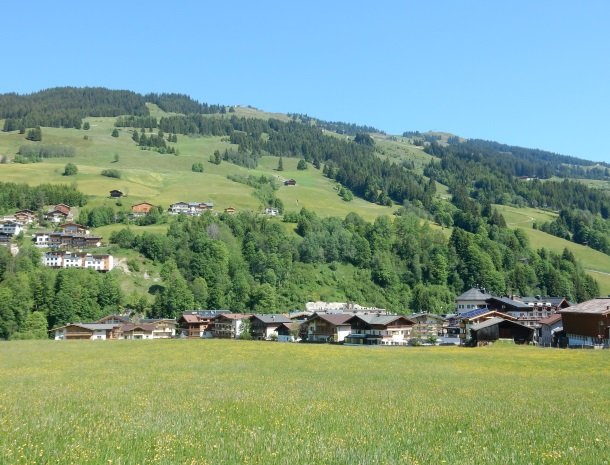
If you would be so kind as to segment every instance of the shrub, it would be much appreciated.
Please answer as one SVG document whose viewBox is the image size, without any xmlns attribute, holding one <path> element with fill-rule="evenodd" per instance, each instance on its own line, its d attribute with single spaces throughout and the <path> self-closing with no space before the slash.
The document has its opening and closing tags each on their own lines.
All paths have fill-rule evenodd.
<svg viewBox="0 0 610 465">
<path fill-rule="evenodd" d="M 106 169 L 101 172 L 101 175 L 107 177 L 115 178 L 119 179 L 121 178 L 121 174 L 119 170 L 113 169 Z"/>
<path fill-rule="evenodd" d="M 78 173 L 78 169 L 76 165 L 72 163 L 69 163 L 65 165 L 65 166 L 63 175 L 66 176 L 76 175 Z"/>
</svg>

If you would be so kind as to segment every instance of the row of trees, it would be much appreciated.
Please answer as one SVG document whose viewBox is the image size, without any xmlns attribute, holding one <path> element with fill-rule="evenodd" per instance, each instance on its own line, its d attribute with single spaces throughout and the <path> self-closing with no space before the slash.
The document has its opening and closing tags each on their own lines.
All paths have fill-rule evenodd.
<svg viewBox="0 0 610 465">
<path fill-rule="evenodd" d="M 58 184 L 43 184 L 36 186 L 31 186 L 24 184 L 5 182 L 0 181 L 0 212 L 4 212 L 17 209 L 29 209 L 35 211 L 42 209 L 46 205 L 62 203 L 73 206 L 82 206 L 86 204 L 87 200 L 86 196 L 73 186 Z"/>
</svg>

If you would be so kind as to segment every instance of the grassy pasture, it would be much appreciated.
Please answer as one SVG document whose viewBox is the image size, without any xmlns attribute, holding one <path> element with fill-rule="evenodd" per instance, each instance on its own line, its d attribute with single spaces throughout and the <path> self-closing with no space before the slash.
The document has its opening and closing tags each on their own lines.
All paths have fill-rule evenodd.
<svg viewBox="0 0 610 465">
<path fill-rule="evenodd" d="M 606 435 L 610 427 L 610 360 L 608 351 L 570 351 L 508 346 L 474 349 L 450 348 L 366 348 L 211 340 L 188 341 L 42 342 L 13 342 L 0 345 L 0 463 L 13 464 L 321 464 L 607 464 L 610 450 Z"/>
<path fill-rule="evenodd" d="M 119 138 L 111 137 L 115 118 L 86 118 L 91 126 L 90 130 L 43 128 L 43 144 L 56 144 L 73 146 L 76 150 L 76 157 L 50 159 L 40 163 L 0 165 L 0 179 L 31 184 L 48 183 L 76 183 L 79 189 L 92 197 L 89 204 L 93 206 L 111 202 L 107 197 L 110 189 L 120 189 L 128 195 L 122 202 L 126 208 L 135 203 L 146 201 L 166 207 L 171 203 L 179 201 L 213 201 L 219 211 L 231 205 L 239 210 L 261 210 L 260 202 L 252 195 L 254 189 L 227 179 L 228 174 L 263 174 L 297 179 L 298 186 L 288 189 L 280 189 L 278 196 L 285 204 L 287 210 L 299 210 L 303 206 L 314 209 L 322 216 L 344 216 L 352 210 L 370 221 L 380 215 L 391 214 L 393 210 L 358 199 L 346 204 L 337 194 L 334 181 L 324 177 L 321 171 L 310 166 L 307 171 L 296 171 L 297 159 L 284 158 L 284 172 L 276 172 L 278 157 L 263 157 L 257 170 L 250 170 L 225 162 L 215 165 L 208 161 L 214 151 L 237 148 L 219 137 L 189 137 L 179 135 L 176 146 L 180 154 L 177 156 L 139 149 L 131 139 L 133 129 L 119 128 Z M 8 133 L 0 132 L 0 154 L 15 155 L 21 145 L 34 145 L 16 131 Z M 64 166 L 68 161 L 77 164 L 79 171 L 78 175 L 67 177 L 62 176 Z M 100 176 L 101 170 L 110 168 L 120 170 L 122 177 L 117 179 Z M 193 173 L 190 168 L 194 162 L 203 162 L 205 173 Z M 119 162 L 113 162 L 115 155 L 119 156 Z M 153 107 L 154 112 L 163 113 Z"/>
</svg>

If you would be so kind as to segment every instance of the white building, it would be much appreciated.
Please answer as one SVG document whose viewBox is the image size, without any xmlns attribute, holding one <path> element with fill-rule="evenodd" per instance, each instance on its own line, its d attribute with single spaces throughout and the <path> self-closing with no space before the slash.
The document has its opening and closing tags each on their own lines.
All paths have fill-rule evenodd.
<svg viewBox="0 0 610 465">
<path fill-rule="evenodd" d="M 22 225 L 19 223 L 15 221 L 5 221 L 0 227 L 0 233 L 11 236 L 18 235 L 23 229 Z"/>
<path fill-rule="evenodd" d="M 112 255 L 95 255 L 86 253 L 66 252 L 48 252 L 42 255 L 42 262 L 44 266 L 56 268 L 77 268 L 92 269 L 96 271 L 111 271 L 114 267 L 114 260 Z"/>
</svg>

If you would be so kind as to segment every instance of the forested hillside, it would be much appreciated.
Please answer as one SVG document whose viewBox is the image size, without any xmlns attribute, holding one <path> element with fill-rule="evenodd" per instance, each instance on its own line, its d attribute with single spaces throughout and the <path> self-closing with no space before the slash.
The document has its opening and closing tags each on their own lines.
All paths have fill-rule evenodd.
<svg viewBox="0 0 610 465">
<path fill-rule="evenodd" d="M 0 135 L 0 213 L 9 214 L 24 207 L 41 213 L 49 204 L 64 203 L 80 208 L 78 220 L 104 234 L 105 248 L 124 264 L 105 276 L 82 270 L 48 270 L 40 265 L 40 251 L 33 248 L 27 236 L 15 238 L 20 252 L 13 257 L 7 248 L 0 248 L 0 337 L 27 337 L 41 317 L 51 326 L 71 321 L 85 321 L 127 307 L 151 316 L 173 316 L 194 308 L 226 308 L 236 311 L 280 312 L 301 308 L 307 300 L 342 300 L 399 311 L 451 312 L 455 296 L 471 286 L 481 286 L 496 294 L 559 295 L 578 302 L 600 294 L 599 286 L 571 250 L 532 248 L 523 229 L 508 227 L 502 212 L 526 207 L 545 210 L 545 221 L 534 222 L 537 234 L 543 231 L 608 253 L 609 193 L 582 183 L 576 177 L 606 182 L 608 167 L 570 157 L 482 141 L 408 133 L 400 137 L 387 136 L 373 127 L 339 122 L 327 122 L 303 115 L 271 118 L 252 109 L 243 117 L 238 107 L 205 104 L 179 94 L 147 94 L 92 88 L 59 88 L 24 96 L 0 94 L 0 118 L 4 118 L 4 131 Z M 180 200 L 216 201 L 216 211 L 195 219 L 166 215 L 167 205 Z M 130 205 L 146 201 L 155 205 L 149 217 L 129 219 Z M 260 213 L 266 207 L 276 207 L 284 216 L 270 219 Z M 118 201 L 108 198 L 109 189 L 120 189 L 130 195 Z M 221 214 L 225 207 L 239 207 L 236 215 Z M 296 185 L 286 187 L 282 181 L 293 177 Z"/>
</svg>

